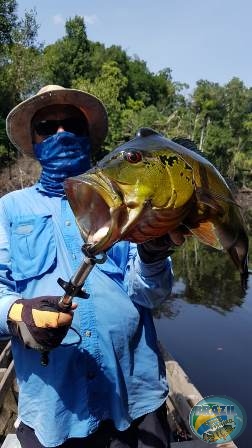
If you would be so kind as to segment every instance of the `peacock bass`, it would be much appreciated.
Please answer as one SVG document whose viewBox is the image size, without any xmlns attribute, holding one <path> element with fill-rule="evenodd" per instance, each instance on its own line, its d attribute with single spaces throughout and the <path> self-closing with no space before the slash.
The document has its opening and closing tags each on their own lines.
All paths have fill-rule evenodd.
<svg viewBox="0 0 252 448">
<path fill-rule="evenodd" d="M 215 167 L 206 159 L 192 148 L 191 143 L 184 139 L 170 140 L 149 128 L 141 128 L 135 138 L 120 146 L 107 155 L 94 167 L 82 175 L 67 179 L 64 184 L 65 191 L 71 207 L 75 215 L 83 238 L 93 254 L 106 250 L 119 240 L 125 240 L 140 243 L 168 233 L 178 228 L 182 229 L 185 235 L 194 236 L 203 243 L 217 249 L 227 251 L 240 272 L 243 286 L 248 276 L 248 239 L 242 214 L 227 183 Z"/>
</svg>

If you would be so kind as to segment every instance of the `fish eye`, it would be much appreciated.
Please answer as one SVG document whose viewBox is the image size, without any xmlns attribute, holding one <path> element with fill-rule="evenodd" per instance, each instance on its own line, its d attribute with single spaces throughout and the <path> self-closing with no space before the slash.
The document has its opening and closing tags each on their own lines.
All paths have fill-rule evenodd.
<svg viewBox="0 0 252 448">
<path fill-rule="evenodd" d="M 142 160 L 142 156 L 141 152 L 133 151 L 129 152 L 127 152 L 124 157 L 125 159 L 126 160 L 131 163 L 137 163 L 141 161 Z"/>
</svg>

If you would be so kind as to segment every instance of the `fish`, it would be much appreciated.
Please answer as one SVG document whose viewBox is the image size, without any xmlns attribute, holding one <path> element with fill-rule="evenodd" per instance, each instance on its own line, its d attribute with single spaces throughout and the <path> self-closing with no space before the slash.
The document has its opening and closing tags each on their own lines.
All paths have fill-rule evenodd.
<svg viewBox="0 0 252 448">
<path fill-rule="evenodd" d="M 93 167 L 83 174 L 65 180 L 64 187 L 67 198 L 74 214 L 83 239 L 90 252 L 94 255 L 107 250 L 116 242 L 124 240 L 141 244 L 149 240 L 171 233 L 179 228 L 186 237 L 193 236 L 204 244 L 227 252 L 240 272 L 242 285 L 246 286 L 248 275 L 248 236 L 242 212 L 227 182 L 214 165 L 204 157 L 191 141 L 181 138 L 171 140 L 150 128 L 141 128 L 133 139 L 119 146 L 104 157 Z"/>
<path fill-rule="evenodd" d="M 224 438 L 224 441 L 235 428 L 235 426 L 233 427 L 232 425 L 226 424 L 228 425 L 225 425 L 212 431 L 205 432 L 203 435 L 203 441 L 214 442 Z"/>
</svg>

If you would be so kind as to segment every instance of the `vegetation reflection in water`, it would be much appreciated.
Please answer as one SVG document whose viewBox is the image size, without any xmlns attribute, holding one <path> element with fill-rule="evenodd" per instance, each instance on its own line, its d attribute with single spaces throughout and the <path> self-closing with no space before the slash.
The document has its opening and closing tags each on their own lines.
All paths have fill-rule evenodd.
<svg viewBox="0 0 252 448">
<path fill-rule="evenodd" d="M 180 303 L 176 301 L 176 298 L 182 299 L 191 304 L 199 304 L 212 309 L 223 314 L 231 311 L 237 306 L 241 306 L 245 300 L 245 295 L 241 288 L 239 272 L 236 269 L 226 253 L 221 252 L 199 243 L 196 239 L 190 238 L 185 242 L 183 246 L 177 249 L 172 256 L 175 281 L 172 294 L 169 300 L 162 304 L 154 313 L 154 318 L 159 318 L 163 317 L 174 318 L 178 315 L 181 307 Z M 252 237 L 250 243 L 250 253 L 251 251 Z"/>
</svg>

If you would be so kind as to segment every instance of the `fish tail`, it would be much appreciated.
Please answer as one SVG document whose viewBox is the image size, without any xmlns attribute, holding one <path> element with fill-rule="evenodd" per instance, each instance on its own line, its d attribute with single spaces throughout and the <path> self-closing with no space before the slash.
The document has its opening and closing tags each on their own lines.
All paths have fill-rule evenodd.
<svg viewBox="0 0 252 448">
<path fill-rule="evenodd" d="M 230 248 L 229 247 L 228 252 L 235 265 L 236 265 L 240 272 L 241 286 L 243 291 L 246 292 L 248 284 L 248 278 L 249 274 L 248 265 L 248 257 L 246 254 L 245 256 L 240 254 L 237 246 L 234 246 Z"/>
<path fill-rule="evenodd" d="M 248 287 L 248 272 L 246 273 L 242 273 L 240 274 L 241 282 L 241 286 L 244 293 L 245 293 Z"/>
</svg>

